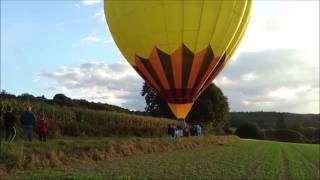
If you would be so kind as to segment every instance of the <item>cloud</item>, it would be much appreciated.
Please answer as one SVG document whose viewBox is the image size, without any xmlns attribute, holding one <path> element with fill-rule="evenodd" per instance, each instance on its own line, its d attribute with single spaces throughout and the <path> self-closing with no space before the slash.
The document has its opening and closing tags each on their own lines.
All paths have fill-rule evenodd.
<svg viewBox="0 0 320 180">
<path fill-rule="evenodd" d="M 111 35 L 110 36 L 106 38 L 107 37 L 102 37 L 95 32 L 92 32 L 91 34 L 84 37 L 80 40 L 83 43 L 89 44 L 98 43 L 109 44 L 111 43 L 115 44 L 115 43 Z"/>
<path fill-rule="evenodd" d="M 258 75 L 255 74 L 257 73 L 252 72 L 242 75 L 242 80 L 245 81 L 250 81 L 254 80 L 258 78 Z"/>
<path fill-rule="evenodd" d="M 82 42 L 89 43 L 95 43 L 103 41 L 102 40 L 100 37 L 92 35 L 89 35 L 81 39 Z"/>
<path fill-rule="evenodd" d="M 319 47 L 319 1 L 279 1 L 253 1 L 252 15 L 246 32 L 238 51 L 263 51 L 269 49 L 291 48 L 292 49 L 307 49 L 318 53 Z"/>
<path fill-rule="evenodd" d="M 56 23 L 55 26 L 60 27 L 64 26 L 64 22 L 58 22 L 60 23 Z"/>
<path fill-rule="evenodd" d="M 91 16 L 91 18 L 98 19 L 103 22 L 106 22 L 105 17 L 104 11 L 102 10 L 99 11 L 95 13 L 95 14 Z"/>
<path fill-rule="evenodd" d="M 79 5 L 81 4 L 77 3 L 76 2 L 75 7 L 79 8 L 81 6 Z"/>
<path fill-rule="evenodd" d="M 214 82 L 220 87 L 229 100 L 232 111 L 255 111 L 259 110 L 270 111 L 281 111 L 305 113 L 319 113 L 319 66 L 317 57 L 310 59 L 309 52 L 299 49 L 275 49 L 256 52 L 242 52 L 235 62 L 230 62 Z"/>
<path fill-rule="evenodd" d="M 114 41 L 112 37 L 110 35 L 110 37 L 102 42 L 105 44 L 114 43 Z"/>
<path fill-rule="evenodd" d="M 109 64 L 99 61 L 87 61 L 82 63 L 79 67 L 69 67 L 63 66 L 53 72 L 46 72 L 37 74 L 36 78 L 50 81 L 52 83 L 47 87 L 51 92 L 56 93 L 62 92 L 71 97 L 76 98 L 83 98 L 92 101 L 106 102 L 107 103 L 118 105 L 132 109 L 137 109 L 142 110 L 145 104 L 144 98 L 139 95 L 142 87 L 143 81 L 128 63 L 119 63 Z"/>
<path fill-rule="evenodd" d="M 219 86 L 227 97 L 232 111 L 281 111 L 301 113 L 319 113 L 319 65 L 315 66 L 311 64 L 305 63 L 306 52 L 295 49 L 279 49 L 277 50 L 267 50 L 260 52 L 245 52 L 241 54 L 235 62 L 229 63 L 226 67 L 214 82 Z M 50 91 L 56 93 L 62 92 L 71 97 L 87 99 L 91 101 L 99 101 L 118 105 L 132 109 L 143 110 L 145 103 L 144 99 L 140 95 L 143 80 L 137 74 L 127 63 L 117 63 L 109 64 L 99 61 L 83 61 L 79 67 L 70 67 L 64 66 L 52 72 L 38 73 L 37 78 L 45 80 L 52 83 L 47 86 Z"/>
<path fill-rule="evenodd" d="M 83 0 L 82 2 L 85 6 L 89 6 L 99 4 L 103 1 L 100 0 Z"/>
</svg>

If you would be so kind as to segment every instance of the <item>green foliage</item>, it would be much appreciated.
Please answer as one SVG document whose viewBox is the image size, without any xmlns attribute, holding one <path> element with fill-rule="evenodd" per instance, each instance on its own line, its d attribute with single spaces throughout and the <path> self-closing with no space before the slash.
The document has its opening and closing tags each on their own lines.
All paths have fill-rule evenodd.
<svg viewBox="0 0 320 180">
<path fill-rule="evenodd" d="M 53 103 L 61 106 L 71 106 L 73 105 L 72 100 L 63 94 L 56 94 L 53 98 Z"/>
<path fill-rule="evenodd" d="M 45 103 L 32 102 L 33 111 L 38 118 L 43 115 L 47 117 L 49 121 L 49 136 L 50 138 L 66 136 L 80 136 L 84 137 L 89 136 L 143 136 L 147 137 L 156 136 L 166 136 L 167 128 L 168 124 L 176 123 L 177 122 L 169 119 L 141 116 L 132 114 L 108 111 L 103 111 L 93 110 L 76 107 L 64 106 L 62 107 L 54 105 L 50 105 Z M 3 106 L 10 105 L 14 108 L 14 112 L 17 118 L 19 119 L 20 114 L 24 111 L 26 103 L 24 100 L 8 99 L 3 99 L 2 104 Z M 18 122 L 18 135 L 21 135 L 20 122 Z M 2 122 L 0 126 L 4 126 Z"/>
<path fill-rule="evenodd" d="M 155 92 L 154 92 L 146 82 L 144 82 L 141 93 L 142 94 L 140 95 L 145 97 L 146 104 L 145 111 L 151 115 L 153 116 L 170 118 L 174 118 L 174 116 L 167 104 L 165 100 L 164 100 Z"/>
<path fill-rule="evenodd" d="M 72 99 L 68 97 L 63 94 L 56 94 L 53 98 L 52 100 L 48 99 L 46 99 L 44 95 L 37 97 L 27 93 L 25 93 L 16 97 L 15 95 L 11 94 L 10 94 L 4 90 L 2 90 L 0 94 L 0 98 L 5 100 L 9 99 L 13 99 L 21 101 L 27 105 L 31 105 L 34 103 L 49 104 L 53 104 L 61 106 L 75 107 L 84 108 L 95 110 L 113 111 L 122 112 L 131 112 L 127 109 L 126 109 L 116 106 L 103 103 L 88 102 L 87 100 L 79 99 Z M 3 102 L 1 105 L 3 106 Z"/>
<path fill-rule="evenodd" d="M 207 89 L 203 91 L 203 92 L 195 102 L 191 110 L 186 119 L 187 122 L 194 123 L 198 123 L 200 122 L 204 124 L 209 123 L 211 123 L 213 127 L 217 128 L 221 128 L 227 123 L 229 116 L 229 107 L 227 99 L 223 94 L 221 90 L 215 85 L 211 84 Z"/>
<path fill-rule="evenodd" d="M 242 138 L 250 138 L 257 139 L 261 138 L 261 134 L 257 125 L 256 124 L 247 122 L 248 123 L 245 123 L 239 126 L 236 131 L 236 135 L 237 135 Z"/>
<path fill-rule="evenodd" d="M 276 122 L 276 128 L 279 129 L 286 129 L 287 127 L 287 126 L 284 119 L 284 115 L 281 113 L 280 113 L 277 121 Z"/>
<path fill-rule="evenodd" d="M 210 146 L 203 148 L 193 148 L 189 150 L 184 150 L 172 151 L 169 153 L 157 153 L 109 159 L 85 164 L 74 163 L 71 169 L 62 167 L 53 169 L 47 168 L 40 170 L 24 171 L 18 172 L 13 176 L 18 179 L 23 178 L 32 178 L 36 176 L 39 180 L 47 178 L 62 179 L 74 173 L 75 177 L 83 177 L 87 176 L 91 178 L 96 177 L 103 179 L 179 179 L 217 179 L 221 180 L 238 179 L 320 179 L 319 164 L 319 145 L 299 144 L 284 143 L 268 141 L 256 141 L 242 140 L 242 141 L 222 146 Z M 175 144 L 175 141 L 170 144 Z"/>
<path fill-rule="evenodd" d="M 195 102 L 193 106 L 186 119 L 187 123 L 196 123 L 196 124 L 200 123 L 204 125 L 210 131 L 214 129 L 222 127 L 227 122 L 229 113 L 229 106 L 226 98 L 218 87 L 213 84 L 211 84 L 199 97 Z M 152 115 L 162 117 L 167 117 L 172 118 L 174 117 L 166 102 L 158 95 L 145 83 L 143 86 L 141 95 L 145 96 L 146 104 L 145 110 Z"/>
<path fill-rule="evenodd" d="M 18 169 L 28 169 L 52 167 L 61 167 L 62 164 L 67 165 L 71 165 L 91 161 L 103 160 L 131 155 L 135 155 L 143 153 L 146 154 L 160 152 L 170 152 L 176 150 L 207 146 L 214 144 L 227 144 L 239 141 L 238 136 L 225 136 L 221 137 L 211 136 L 204 136 L 200 137 L 193 137 L 174 140 L 170 137 L 162 138 L 129 138 L 125 137 L 99 138 L 69 138 L 49 140 L 46 144 L 39 141 L 26 142 L 24 141 L 16 141 L 10 144 L 4 142 L 3 145 L 0 149 L 0 175 L 3 170 L 9 172 Z M 7 165 L 5 167 L 1 165 Z"/>
<path fill-rule="evenodd" d="M 302 134 L 305 138 L 305 142 L 314 143 L 318 143 L 320 138 L 319 133 L 320 122 L 319 114 L 296 114 L 290 113 L 268 112 L 230 112 L 230 118 L 229 122 L 226 127 L 238 127 L 245 122 L 249 122 L 257 124 L 260 128 L 264 129 L 265 139 L 269 139 L 272 140 L 272 134 L 275 129 L 279 130 L 284 129 L 297 131 Z"/>
<path fill-rule="evenodd" d="M 284 121 L 284 122 L 287 126 L 287 128 L 289 128 L 293 126 L 308 127 L 312 127 L 319 128 L 320 126 L 320 119 L 319 114 L 298 114 L 290 113 L 270 112 L 266 112 L 261 111 L 257 112 L 231 112 L 230 114 L 230 118 L 229 122 L 231 127 L 236 127 L 236 129 L 240 125 L 245 122 L 249 122 L 256 123 L 260 128 L 267 129 L 276 129 L 276 127 L 277 121 L 280 119 L 281 115 Z"/>
<path fill-rule="evenodd" d="M 283 129 L 279 130 L 274 130 L 272 134 L 272 139 L 274 140 L 288 142 L 303 143 L 305 142 L 305 138 L 302 134 L 297 131 L 286 129 Z"/>
<path fill-rule="evenodd" d="M 103 180 L 102 176 L 91 174 L 85 174 L 80 171 L 76 172 L 66 172 L 59 170 L 31 170 L 33 171 L 22 172 L 24 173 L 19 173 L 16 175 L 20 178 L 18 179 L 67 179 L 74 180 L 72 179 L 87 180 L 87 179 L 94 180 Z"/>
</svg>

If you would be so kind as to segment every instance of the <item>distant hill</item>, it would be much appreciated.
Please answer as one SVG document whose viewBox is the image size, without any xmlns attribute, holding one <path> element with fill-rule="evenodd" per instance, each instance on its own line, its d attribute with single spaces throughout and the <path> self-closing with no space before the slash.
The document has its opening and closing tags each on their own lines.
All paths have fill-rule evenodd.
<svg viewBox="0 0 320 180">
<path fill-rule="evenodd" d="M 251 122 L 256 124 L 262 129 L 269 129 L 276 128 L 276 124 L 279 119 L 283 119 L 287 127 L 300 126 L 305 127 L 309 127 L 320 128 L 320 123 L 319 114 L 298 114 L 290 113 L 270 112 L 231 112 L 230 115 L 229 126 L 237 128 L 238 127 L 243 123 L 246 122 Z"/>
</svg>

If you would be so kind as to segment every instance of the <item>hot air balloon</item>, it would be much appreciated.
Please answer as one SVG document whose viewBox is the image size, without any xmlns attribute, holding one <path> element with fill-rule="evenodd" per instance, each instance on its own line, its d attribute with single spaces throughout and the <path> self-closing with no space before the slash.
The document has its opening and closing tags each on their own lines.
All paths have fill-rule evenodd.
<svg viewBox="0 0 320 180">
<path fill-rule="evenodd" d="M 104 7 L 105 16 L 112 35 L 118 47 L 127 60 L 140 75 L 168 104 L 174 115 L 179 119 L 185 119 L 194 102 L 199 96 L 210 84 L 223 68 L 228 61 L 235 50 L 241 39 L 248 23 L 250 12 L 251 0 L 230 0 L 226 1 L 220 0 L 136 0 L 105 0 Z"/>
</svg>

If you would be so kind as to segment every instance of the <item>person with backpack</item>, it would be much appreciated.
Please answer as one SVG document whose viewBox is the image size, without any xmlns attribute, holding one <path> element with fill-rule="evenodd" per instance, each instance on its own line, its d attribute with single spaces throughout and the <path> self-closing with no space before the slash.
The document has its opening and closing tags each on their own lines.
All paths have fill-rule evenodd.
<svg viewBox="0 0 320 180">
<path fill-rule="evenodd" d="M 13 113 L 13 108 L 10 106 L 8 106 L 4 115 L 5 134 L 5 138 L 7 142 L 11 143 L 14 139 L 16 135 L 16 131 L 15 126 L 16 118 Z"/>
<path fill-rule="evenodd" d="M 45 142 L 46 142 L 47 138 L 48 130 L 48 120 L 43 116 L 37 123 L 37 132 L 39 136 L 39 140 Z"/>
<path fill-rule="evenodd" d="M 31 110 L 32 110 L 31 106 L 28 106 L 26 111 L 24 111 L 21 115 L 20 120 L 23 127 L 24 134 L 26 139 L 30 141 L 32 141 L 32 137 L 33 131 L 36 125 L 36 118 L 34 114 L 33 114 Z"/>
</svg>

